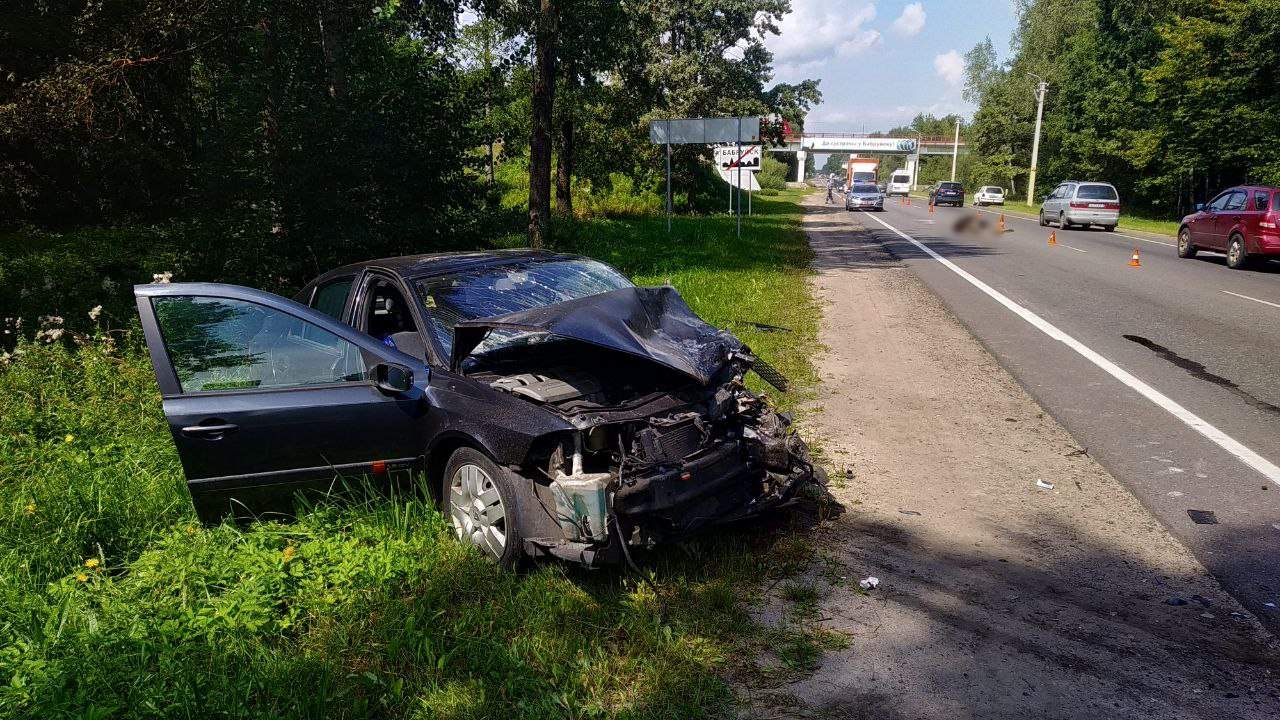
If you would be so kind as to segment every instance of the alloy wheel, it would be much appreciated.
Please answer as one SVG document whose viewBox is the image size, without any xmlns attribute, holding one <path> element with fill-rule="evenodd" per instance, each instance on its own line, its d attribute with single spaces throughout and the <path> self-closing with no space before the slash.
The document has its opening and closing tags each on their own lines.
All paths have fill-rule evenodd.
<svg viewBox="0 0 1280 720">
<path fill-rule="evenodd" d="M 449 492 L 450 520 L 459 539 L 469 542 L 496 560 L 501 559 L 505 550 L 507 534 L 506 510 L 499 492 L 492 478 L 479 466 L 467 463 L 458 467 L 450 480 Z"/>
<path fill-rule="evenodd" d="M 1228 265 L 1233 268 L 1238 268 L 1242 266 L 1244 253 L 1243 243 L 1239 237 L 1235 237 L 1230 242 L 1227 255 Z"/>
</svg>

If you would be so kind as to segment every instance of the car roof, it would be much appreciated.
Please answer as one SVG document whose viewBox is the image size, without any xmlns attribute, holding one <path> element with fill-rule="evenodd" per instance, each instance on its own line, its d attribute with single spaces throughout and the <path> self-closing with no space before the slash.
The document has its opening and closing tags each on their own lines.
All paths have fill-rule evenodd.
<svg viewBox="0 0 1280 720">
<path fill-rule="evenodd" d="M 316 278 L 311 284 L 336 276 L 357 273 L 368 268 L 388 270 L 407 279 L 441 275 L 484 267 L 539 261 L 587 259 L 580 255 L 526 248 L 484 251 L 458 251 L 388 257 L 351 263 L 331 270 Z"/>
</svg>

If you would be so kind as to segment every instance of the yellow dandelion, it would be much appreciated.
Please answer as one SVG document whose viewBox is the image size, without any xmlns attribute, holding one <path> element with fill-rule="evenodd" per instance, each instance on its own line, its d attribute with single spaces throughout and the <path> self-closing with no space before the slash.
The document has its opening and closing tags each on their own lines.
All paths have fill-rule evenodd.
<svg viewBox="0 0 1280 720">
<path fill-rule="evenodd" d="M 88 576 L 84 573 L 80 573 L 76 575 L 76 578 L 79 582 L 84 583 L 88 581 Z"/>
<path fill-rule="evenodd" d="M 296 548 L 292 545 L 288 545 L 283 552 L 283 558 L 285 562 L 289 562 L 296 554 Z"/>
<path fill-rule="evenodd" d="M 37 508 L 35 502 L 29 502 L 24 509 L 25 514 L 29 516 L 35 514 Z"/>
<path fill-rule="evenodd" d="M 67 434 L 64 439 L 65 443 L 69 443 L 73 442 L 75 436 L 71 434 Z"/>
<path fill-rule="evenodd" d="M 96 558 L 88 558 L 84 563 L 84 567 L 92 569 L 97 567 L 100 565 L 100 561 Z"/>
<path fill-rule="evenodd" d="M 186 533 L 189 535 L 194 535 L 196 532 L 196 528 L 193 526 L 187 526 L 186 529 Z"/>
</svg>

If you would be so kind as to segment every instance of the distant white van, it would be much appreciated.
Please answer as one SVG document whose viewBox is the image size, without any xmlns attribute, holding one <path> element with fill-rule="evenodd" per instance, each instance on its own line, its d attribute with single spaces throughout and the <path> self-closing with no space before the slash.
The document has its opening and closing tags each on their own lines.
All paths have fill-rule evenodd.
<svg viewBox="0 0 1280 720">
<path fill-rule="evenodd" d="M 888 183 L 886 195 L 896 195 L 907 196 L 911 190 L 910 183 L 910 177 L 906 168 L 900 168 L 893 171 Z"/>
</svg>

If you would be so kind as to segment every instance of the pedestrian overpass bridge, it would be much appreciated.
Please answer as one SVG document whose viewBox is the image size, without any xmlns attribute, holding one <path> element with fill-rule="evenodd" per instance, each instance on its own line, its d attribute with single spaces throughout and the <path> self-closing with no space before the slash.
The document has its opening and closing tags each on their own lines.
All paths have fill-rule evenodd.
<svg viewBox="0 0 1280 720">
<path fill-rule="evenodd" d="M 911 177 L 911 185 L 915 185 L 920 155 L 948 155 L 966 150 L 965 143 L 949 137 L 882 137 L 859 133 L 819 132 L 806 132 L 801 134 L 786 136 L 784 145 L 768 149 L 774 153 L 788 152 L 797 154 L 797 171 L 795 180 L 801 183 L 804 179 L 805 165 L 808 153 L 856 153 L 904 155 L 904 166 Z"/>
</svg>

